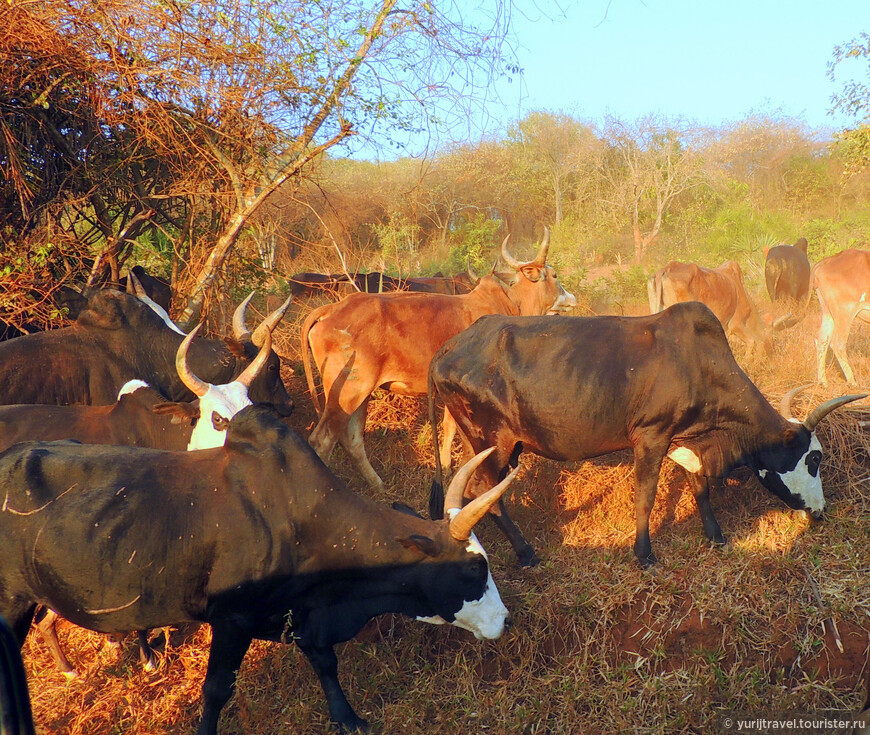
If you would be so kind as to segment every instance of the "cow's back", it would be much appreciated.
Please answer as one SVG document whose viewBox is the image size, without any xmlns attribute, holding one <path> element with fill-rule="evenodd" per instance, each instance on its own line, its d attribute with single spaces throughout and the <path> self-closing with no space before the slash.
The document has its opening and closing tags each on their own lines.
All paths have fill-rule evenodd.
<svg viewBox="0 0 870 735">
<path fill-rule="evenodd" d="M 826 300 L 849 301 L 861 301 L 870 302 L 870 250 L 848 249 L 817 262 L 813 275 L 815 287 L 825 294 Z"/>
</svg>

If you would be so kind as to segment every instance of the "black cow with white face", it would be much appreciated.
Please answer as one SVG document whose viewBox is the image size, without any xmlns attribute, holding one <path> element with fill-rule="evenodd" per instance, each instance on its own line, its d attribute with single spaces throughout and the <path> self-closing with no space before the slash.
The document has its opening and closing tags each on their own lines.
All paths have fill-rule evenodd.
<svg viewBox="0 0 870 735">
<path fill-rule="evenodd" d="M 439 396 L 473 449 L 488 445 L 496 448 L 474 480 L 484 485 L 495 478 L 525 450 L 556 460 L 581 460 L 633 447 L 637 525 L 635 553 L 643 565 L 655 564 L 649 536 L 649 519 L 655 498 L 661 464 L 666 454 L 687 470 L 707 538 L 720 545 L 726 542 L 709 503 L 709 482 L 744 464 L 752 469 L 764 485 L 793 509 L 805 509 L 819 519 L 825 506 L 819 469 L 823 454 L 813 428 L 829 411 L 865 396 L 846 396 L 823 403 L 801 424 L 775 411 L 735 361 L 720 323 L 707 307 L 697 302 L 679 303 L 660 313 L 643 317 L 564 317 L 558 318 L 486 316 L 445 344 L 432 360 L 429 377 L 430 418 L 435 426 L 434 399 Z M 492 510 L 523 564 L 537 563 L 534 551 L 500 504 Z M 437 474 L 430 499 L 430 512 L 436 517 L 440 492 L 440 461 L 436 459 Z M 474 481 L 467 490 L 471 498 L 478 492 Z"/>
<path fill-rule="evenodd" d="M 92 293 L 86 306 L 73 326 L 25 336 L 0 343 L 0 404 L 77 404 L 106 405 L 114 403 L 122 385 L 131 379 L 142 379 L 172 401 L 189 401 L 195 397 L 176 372 L 175 355 L 185 335 L 136 296 L 111 290 Z M 188 360 L 194 373 L 210 384 L 229 383 L 255 359 L 267 331 L 271 331 L 284 314 L 290 300 L 267 317 L 252 334 L 245 325 L 245 313 L 250 297 L 237 308 L 234 318 L 235 340 L 196 339 L 190 347 Z M 293 403 L 280 377 L 280 360 L 273 352 L 265 365 L 248 388 L 251 401 L 271 404 L 283 415 L 290 415 Z"/>
<path fill-rule="evenodd" d="M 213 635 L 203 692 L 204 702 L 199 735 L 215 735 L 221 709 L 231 695 L 237 671 L 252 640 L 295 641 L 308 658 L 321 681 L 333 722 L 351 730 L 366 726 L 347 702 L 338 680 L 334 645 L 355 635 L 370 618 L 389 611 L 433 622 L 455 624 L 482 638 L 499 638 L 510 620 L 490 574 L 487 559 L 471 529 L 506 489 L 513 476 L 461 508 L 465 482 L 489 452 L 482 453 L 457 474 L 444 502 L 449 521 L 435 522 L 387 508 L 346 488 L 320 460 L 308 444 L 266 409 L 251 405 L 232 417 L 224 446 L 195 452 L 170 452 L 128 447 L 91 446 L 68 442 L 27 442 L 0 453 L 0 483 L 4 498 L 0 526 L 0 610 L 23 643 L 37 603 L 46 605 L 77 625 L 101 632 L 140 630 L 188 621 L 210 623 Z"/>
</svg>

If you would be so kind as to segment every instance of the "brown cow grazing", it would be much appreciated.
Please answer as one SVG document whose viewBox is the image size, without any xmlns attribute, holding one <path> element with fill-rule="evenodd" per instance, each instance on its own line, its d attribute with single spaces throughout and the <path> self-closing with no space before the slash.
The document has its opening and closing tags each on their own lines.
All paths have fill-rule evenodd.
<svg viewBox="0 0 870 735">
<path fill-rule="evenodd" d="M 818 381 L 826 384 L 825 368 L 828 348 L 831 347 L 848 383 L 855 384 L 855 377 L 846 355 L 846 343 L 853 322 L 856 318 L 870 324 L 870 250 L 849 249 L 824 259 L 814 266 L 810 280 L 811 290 L 815 287 L 821 309 L 822 319 L 816 343 L 818 364 Z"/>
<path fill-rule="evenodd" d="M 807 254 L 808 244 L 806 238 L 801 238 L 793 245 L 781 245 L 771 248 L 764 248 L 765 260 L 765 280 L 768 293 L 772 302 L 788 299 L 802 301 L 806 298 L 809 288 L 811 267 Z"/>
<path fill-rule="evenodd" d="M 772 343 L 765 324 L 745 289 L 742 271 L 737 261 L 729 260 L 714 269 L 699 266 L 693 263 L 684 263 L 673 261 L 650 277 L 648 281 L 648 293 L 651 314 L 657 313 L 678 302 L 699 301 L 707 305 L 723 325 L 728 333 L 742 340 L 748 347 L 751 354 L 759 343 L 768 354 L 772 351 Z"/>
<path fill-rule="evenodd" d="M 302 356 L 309 388 L 320 419 L 308 441 L 323 459 L 327 459 L 336 441 L 344 447 L 367 482 L 377 489 L 384 485 L 367 458 L 362 437 L 370 394 L 379 387 L 404 395 L 426 396 L 428 366 L 433 355 L 448 340 L 485 314 L 536 315 L 558 312 L 576 306 L 576 299 L 560 285 L 552 268 L 546 265 L 550 231 L 546 230 L 535 259 L 520 263 L 507 252 L 508 235 L 502 244 L 502 257 L 514 273 L 506 282 L 493 275 L 483 277 L 471 293 L 459 295 L 399 292 L 388 294 L 353 294 L 338 303 L 323 306 L 311 311 L 302 328 Z M 310 364 L 311 352 L 321 376 L 326 405 L 321 408 Z M 453 433 L 446 429 L 442 450 L 447 465 Z M 451 419 L 445 417 L 446 426 L 454 428 Z"/>
</svg>

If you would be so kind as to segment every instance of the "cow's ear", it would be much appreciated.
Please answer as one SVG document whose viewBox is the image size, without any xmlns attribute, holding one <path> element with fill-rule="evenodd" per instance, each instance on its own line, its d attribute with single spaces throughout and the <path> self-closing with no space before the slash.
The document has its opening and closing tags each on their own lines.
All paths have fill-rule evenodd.
<svg viewBox="0 0 870 735">
<path fill-rule="evenodd" d="M 230 337 L 225 337 L 224 341 L 232 355 L 237 358 L 246 358 L 247 356 L 244 345 L 240 341 Z"/>
<path fill-rule="evenodd" d="M 200 415 L 198 401 L 188 403 L 184 402 L 168 402 L 156 404 L 152 409 L 155 414 L 162 415 L 171 415 L 171 424 L 176 424 L 189 423 L 193 425 Z"/>
<path fill-rule="evenodd" d="M 528 265 L 521 268 L 520 271 L 529 281 L 534 282 L 541 280 L 542 276 L 542 270 L 540 267 L 532 265 Z"/>
<path fill-rule="evenodd" d="M 436 557 L 439 552 L 438 546 L 433 539 L 420 535 L 415 534 L 405 538 L 398 538 L 395 540 L 404 547 L 408 549 L 417 551 L 429 557 Z"/>
<path fill-rule="evenodd" d="M 392 509 L 405 514 L 418 518 L 422 518 L 424 517 L 411 507 L 404 503 L 403 503 L 397 501 L 392 503 Z"/>
<path fill-rule="evenodd" d="M 766 259 L 770 250 L 770 247 L 768 246 L 763 246 L 763 254 L 765 258 Z"/>
</svg>

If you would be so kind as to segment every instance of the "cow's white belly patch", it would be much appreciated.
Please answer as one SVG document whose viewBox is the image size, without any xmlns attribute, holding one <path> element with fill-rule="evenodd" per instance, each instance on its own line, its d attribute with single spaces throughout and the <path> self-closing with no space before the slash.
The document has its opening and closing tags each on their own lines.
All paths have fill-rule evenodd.
<svg viewBox="0 0 870 735">
<path fill-rule="evenodd" d="M 693 451 L 686 447 L 678 447 L 667 454 L 669 458 L 689 472 L 697 474 L 701 472 L 702 468 L 702 464 L 698 455 Z"/>
</svg>

